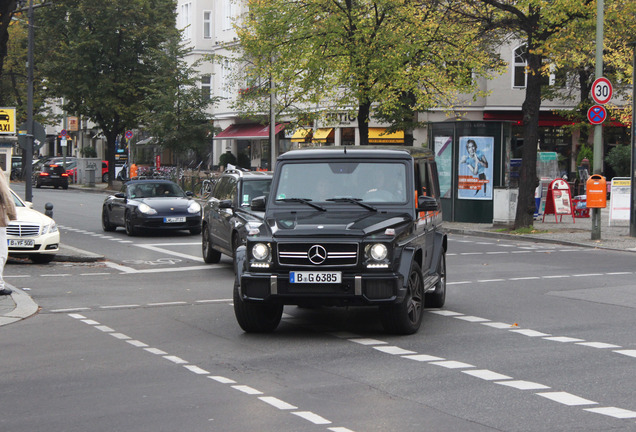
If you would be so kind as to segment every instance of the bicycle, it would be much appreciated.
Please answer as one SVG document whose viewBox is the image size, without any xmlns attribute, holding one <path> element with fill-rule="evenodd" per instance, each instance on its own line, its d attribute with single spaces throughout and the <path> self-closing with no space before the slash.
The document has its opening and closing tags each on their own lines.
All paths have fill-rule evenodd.
<svg viewBox="0 0 636 432">
<path fill-rule="evenodd" d="M 204 199 L 208 199 L 212 192 L 213 187 L 216 181 L 217 180 L 211 179 L 204 179 L 195 185 L 194 191 L 195 195 Z"/>
</svg>

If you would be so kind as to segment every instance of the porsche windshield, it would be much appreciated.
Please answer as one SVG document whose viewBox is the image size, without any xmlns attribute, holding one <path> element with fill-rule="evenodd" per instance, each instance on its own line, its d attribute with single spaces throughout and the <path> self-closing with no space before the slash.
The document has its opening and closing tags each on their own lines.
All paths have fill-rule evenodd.
<svg viewBox="0 0 636 432">
<path fill-rule="evenodd" d="M 401 163 L 366 162 L 332 162 L 288 163 L 282 165 L 279 181 L 275 194 L 276 200 L 303 199 L 315 202 L 323 202 L 342 203 L 348 201 L 341 198 L 352 199 L 370 203 L 403 203 L 407 201 L 406 189 L 406 166 Z"/>
</svg>

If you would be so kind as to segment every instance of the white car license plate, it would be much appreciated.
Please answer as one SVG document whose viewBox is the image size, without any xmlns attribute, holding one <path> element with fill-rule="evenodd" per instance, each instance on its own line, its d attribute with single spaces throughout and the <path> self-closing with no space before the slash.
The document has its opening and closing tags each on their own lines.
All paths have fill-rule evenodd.
<svg viewBox="0 0 636 432">
<path fill-rule="evenodd" d="M 315 271 L 290 271 L 289 282 L 292 283 L 318 283 L 322 284 L 327 283 L 341 283 L 341 272 Z"/>
<path fill-rule="evenodd" d="M 181 223 L 186 221 L 186 217 L 165 217 L 164 219 L 164 223 Z"/>
<path fill-rule="evenodd" d="M 22 239 L 8 239 L 8 246 L 11 247 L 34 247 L 35 245 L 35 241 L 31 239 L 30 240 Z"/>
</svg>

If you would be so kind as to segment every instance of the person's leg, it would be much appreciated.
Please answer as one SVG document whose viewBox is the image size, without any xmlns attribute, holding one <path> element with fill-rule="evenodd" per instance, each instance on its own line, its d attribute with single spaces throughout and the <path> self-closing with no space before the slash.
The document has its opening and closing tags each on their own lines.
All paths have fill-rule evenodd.
<svg viewBox="0 0 636 432">
<path fill-rule="evenodd" d="M 9 295 L 12 291 L 8 288 L 6 288 L 5 283 L 3 278 L 4 268 L 8 255 L 8 249 L 6 231 L 6 227 L 0 227 L 0 295 Z"/>
</svg>

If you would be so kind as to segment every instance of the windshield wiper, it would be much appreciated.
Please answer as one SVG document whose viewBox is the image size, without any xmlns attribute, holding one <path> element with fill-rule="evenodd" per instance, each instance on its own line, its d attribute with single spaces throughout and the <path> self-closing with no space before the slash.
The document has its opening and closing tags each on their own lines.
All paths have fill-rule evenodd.
<svg viewBox="0 0 636 432">
<path fill-rule="evenodd" d="M 377 213 L 377 209 L 369 204 L 363 203 L 361 198 L 348 198 L 343 197 L 339 198 L 330 198 L 325 201 L 340 202 L 354 203 L 371 211 L 376 211 Z"/>
<path fill-rule="evenodd" d="M 327 210 L 323 207 L 317 204 L 313 203 L 310 199 L 302 198 L 284 198 L 280 199 L 276 199 L 276 201 L 289 202 L 299 202 L 310 206 L 321 211 L 325 211 Z"/>
</svg>

